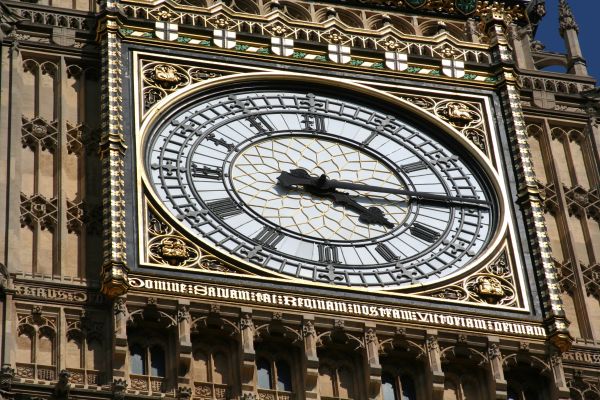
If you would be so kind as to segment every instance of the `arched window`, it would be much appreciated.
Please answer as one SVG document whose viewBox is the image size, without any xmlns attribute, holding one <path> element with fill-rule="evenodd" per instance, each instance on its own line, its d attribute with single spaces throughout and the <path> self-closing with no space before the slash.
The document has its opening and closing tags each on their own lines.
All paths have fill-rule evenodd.
<svg viewBox="0 0 600 400">
<path fill-rule="evenodd" d="M 275 362 L 276 369 L 277 381 L 277 385 L 276 387 L 278 391 L 285 391 L 292 392 L 292 379 L 291 370 L 289 364 L 284 360 L 279 360 Z"/>
<path fill-rule="evenodd" d="M 256 362 L 257 374 L 257 380 L 258 388 L 261 389 L 281 391 L 288 392 L 292 392 L 292 373 L 289 363 L 283 359 L 270 360 L 264 357 L 259 357 Z"/>
<path fill-rule="evenodd" d="M 409 375 L 406 374 L 401 376 L 400 380 L 401 384 L 401 400 L 416 400 L 416 389 L 415 384 L 413 378 Z"/>
<path fill-rule="evenodd" d="M 161 346 L 155 345 L 150 348 L 150 376 L 163 377 L 165 376 L 165 353 Z"/>
<path fill-rule="evenodd" d="M 17 341 L 17 349 L 16 356 L 17 362 L 24 363 L 32 363 L 33 361 L 32 357 L 33 353 L 32 350 L 34 333 L 32 328 L 29 326 L 24 327 L 20 327 L 18 336 Z"/>
<path fill-rule="evenodd" d="M 383 400 L 398 400 L 398 397 L 396 396 L 397 390 L 395 379 L 389 374 L 382 374 L 382 392 Z"/>
<path fill-rule="evenodd" d="M 144 349 L 139 345 L 136 344 L 130 347 L 130 370 L 132 374 L 142 375 L 146 375 L 146 357 Z"/>
<path fill-rule="evenodd" d="M 322 364 L 319 368 L 319 375 L 318 380 L 320 393 L 322 397 L 327 396 L 343 399 L 356 399 L 358 392 L 353 371 L 350 365 L 349 365 L 330 363 L 326 364 Z"/>
<path fill-rule="evenodd" d="M 257 369 L 257 380 L 258 388 L 263 389 L 272 389 L 271 382 L 272 375 L 271 372 L 271 368 L 270 364 L 267 360 L 263 358 L 259 358 L 256 363 Z"/>
<path fill-rule="evenodd" d="M 73 368 L 78 369 L 82 367 L 81 339 L 77 337 L 70 337 L 67 342 L 66 357 L 66 368 Z"/>
<path fill-rule="evenodd" d="M 219 384 L 225 384 L 229 383 L 228 374 L 229 368 L 229 364 L 227 356 L 224 352 L 218 352 L 213 355 L 213 371 L 212 382 Z"/>
<path fill-rule="evenodd" d="M 404 374 L 399 377 L 385 372 L 382 376 L 382 392 L 383 400 L 416 400 L 416 390 L 413 378 L 410 375 Z"/>
<path fill-rule="evenodd" d="M 38 341 L 38 347 L 36 357 L 36 363 L 43 365 L 50 366 L 54 365 L 54 334 L 49 330 L 40 330 Z"/>
</svg>

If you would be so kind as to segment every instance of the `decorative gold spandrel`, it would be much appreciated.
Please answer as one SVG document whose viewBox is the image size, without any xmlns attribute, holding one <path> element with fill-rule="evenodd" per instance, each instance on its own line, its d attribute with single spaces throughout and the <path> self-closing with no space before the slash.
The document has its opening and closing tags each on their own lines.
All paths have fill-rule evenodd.
<svg viewBox="0 0 600 400">
<path fill-rule="evenodd" d="M 421 293 L 421 294 L 433 297 L 452 300 L 469 303 L 483 303 L 508 307 L 521 307 L 518 295 L 518 290 L 513 267 L 510 262 L 507 250 L 503 249 L 500 253 L 494 260 L 484 267 L 466 277 L 443 288 Z"/>
<path fill-rule="evenodd" d="M 141 60 L 141 108 L 144 114 L 151 109 L 159 101 L 168 95 L 178 90 L 195 83 L 222 76 L 222 72 L 192 65 L 186 65 L 164 61 Z"/>
<path fill-rule="evenodd" d="M 489 157 L 491 156 L 491 150 L 489 145 L 490 139 L 484 116 L 484 111 L 480 103 L 471 101 L 455 100 L 451 100 L 439 97 L 399 94 L 399 97 L 410 102 L 418 107 L 443 120 L 459 131 L 477 147 Z"/>
<path fill-rule="evenodd" d="M 233 266 L 205 250 L 179 232 L 176 228 L 163 217 L 158 209 L 148 204 L 147 208 L 145 228 L 145 262 L 158 266 L 176 268 L 211 271 L 234 274 L 240 273 L 247 274 L 249 272 Z"/>
</svg>

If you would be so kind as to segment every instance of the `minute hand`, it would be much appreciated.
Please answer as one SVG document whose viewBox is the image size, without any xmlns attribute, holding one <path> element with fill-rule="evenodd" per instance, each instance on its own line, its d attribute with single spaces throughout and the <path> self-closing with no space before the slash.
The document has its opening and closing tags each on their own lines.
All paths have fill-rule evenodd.
<svg viewBox="0 0 600 400">
<path fill-rule="evenodd" d="M 413 198 L 441 202 L 448 202 L 469 205 L 475 205 L 486 208 L 489 208 L 489 202 L 485 200 L 475 199 L 460 197 L 448 196 L 424 192 L 413 191 L 402 189 L 387 188 L 385 187 L 354 183 L 334 180 L 327 180 L 327 189 L 344 189 L 360 191 L 365 191 L 405 195 Z"/>
</svg>

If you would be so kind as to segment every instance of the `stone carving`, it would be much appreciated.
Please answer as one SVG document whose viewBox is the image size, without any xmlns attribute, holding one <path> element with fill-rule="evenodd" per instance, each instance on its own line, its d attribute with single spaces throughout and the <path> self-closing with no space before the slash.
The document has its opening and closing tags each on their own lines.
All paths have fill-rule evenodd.
<svg viewBox="0 0 600 400">
<path fill-rule="evenodd" d="M 366 343 L 372 343 L 377 341 L 377 336 L 375 331 L 371 328 L 369 328 L 365 333 L 365 339 Z"/>
<path fill-rule="evenodd" d="M 491 359 L 493 359 L 501 357 L 501 352 L 499 346 L 495 343 L 491 343 L 488 348 L 488 357 Z"/>
<path fill-rule="evenodd" d="M 143 80 L 142 84 L 143 102 L 143 106 L 144 110 L 148 110 L 161 99 L 179 89 L 194 83 L 219 76 L 220 74 L 210 71 L 190 66 L 158 62 L 146 62 L 142 64 L 142 72 Z"/>
<path fill-rule="evenodd" d="M 493 262 L 460 281 L 452 284 L 442 289 L 438 289 L 427 293 L 433 297 L 441 298 L 460 301 L 493 304 L 498 304 L 506 306 L 517 306 L 519 303 L 512 270 L 508 263 L 506 253 L 502 252 Z"/>
<path fill-rule="evenodd" d="M 243 314 L 245 315 L 240 319 L 240 328 L 241 330 L 250 329 L 254 329 L 254 323 L 253 323 L 251 315 L 247 314 Z"/>
<path fill-rule="evenodd" d="M 84 203 L 81 201 L 76 202 L 67 200 L 67 229 L 69 233 L 74 233 L 80 235 L 82 232 L 84 216 Z"/>
<path fill-rule="evenodd" d="M 118 378 L 120 379 L 115 379 L 112 383 L 112 399 L 115 400 L 124 400 L 126 391 L 128 385 L 126 381 L 124 379 Z"/>
<path fill-rule="evenodd" d="M 316 335 L 316 331 L 314 326 L 312 322 L 310 321 L 305 321 L 305 322 L 302 327 L 302 333 L 304 337 L 306 337 L 310 336 L 315 337 Z"/>
<path fill-rule="evenodd" d="M 10 392 L 12 386 L 12 382 L 15 376 L 15 370 L 9 365 L 3 365 L 0 369 L 0 389 Z"/>
<path fill-rule="evenodd" d="M 489 304 L 495 304 L 506 295 L 502 287 L 502 283 L 496 278 L 491 276 L 481 276 L 476 279 L 475 284 L 475 290 L 479 295 L 482 298 Z"/>
<path fill-rule="evenodd" d="M 52 153 L 55 151 L 58 138 L 58 121 L 53 121 L 49 122 L 41 117 L 30 119 L 24 116 L 22 118 L 22 141 L 23 147 L 27 147 L 34 151 L 38 146 L 42 150 L 46 150 Z"/>
<path fill-rule="evenodd" d="M 160 236 L 150 241 L 149 250 L 150 256 L 152 260 L 161 264 L 184 267 L 192 265 L 196 263 L 200 256 L 200 252 L 193 246 L 185 241 L 181 238 L 170 235 L 168 236 Z"/>
<path fill-rule="evenodd" d="M 53 231 L 57 224 L 58 210 L 58 199 L 56 198 L 48 199 L 42 195 L 38 194 L 29 197 L 21 192 L 21 206 L 20 204 L 21 214 L 20 220 L 22 228 L 26 226 L 33 230 L 35 224 L 39 224 L 42 229 Z"/>
<path fill-rule="evenodd" d="M 185 305 L 179 305 L 177 312 L 177 320 L 181 322 L 187 320 L 188 322 L 191 318 L 190 312 L 189 310 L 189 306 Z"/>
<path fill-rule="evenodd" d="M 191 399 L 192 393 L 192 389 L 189 387 L 181 387 L 179 388 L 178 389 L 178 399 L 183 400 L 187 400 Z"/>
<path fill-rule="evenodd" d="M 114 301 L 113 307 L 113 311 L 115 315 L 119 315 L 119 314 L 123 315 L 127 315 L 126 298 L 122 297 L 116 297 Z"/>
<path fill-rule="evenodd" d="M 565 31 L 570 30 L 575 30 L 578 34 L 579 30 L 579 27 L 575 20 L 571 9 L 566 0 L 559 0 L 559 27 L 560 35 L 564 36 Z"/>
<path fill-rule="evenodd" d="M 59 378 L 57 383 L 55 385 L 52 394 L 50 398 L 52 400 L 68 400 L 70 391 L 70 385 L 69 381 L 71 376 L 70 372 L 66 370 L 61 370 L 59 374 Z"/>
</svg>

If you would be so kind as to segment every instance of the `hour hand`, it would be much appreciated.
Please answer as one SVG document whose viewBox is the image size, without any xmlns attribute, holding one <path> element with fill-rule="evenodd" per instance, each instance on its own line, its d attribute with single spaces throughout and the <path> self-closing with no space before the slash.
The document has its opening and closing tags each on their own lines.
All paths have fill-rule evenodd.
<svg viewBox="0 0 600 400">
<path fill-rule="evenodd" d="M 359 215 L 359 221 L 368 224 L 375 224 L 384 226 L 390 229 L 394 227 L 394 224 L 387 220 L 383 212 L 380 208 L 373 206 L 368 208 L 360 204 L 352 198 L 346 193 L 335 191 L 327 192 L 327 197 L 330 197 L 334 203 L 357 211 Z"/>
<path fill-rule="evenodd" d="M 310 175 L 306 170 L 302 169 L 293 169 L 288 172 L 282 171 L 277 179 L 279 185 L 287 189 L 288 189 L 294 186 L 299 186 L 310 185 L 314 184 L 317 178 Z"/>
</svg>

